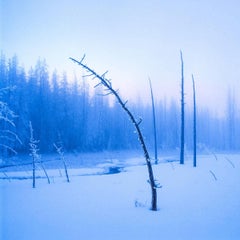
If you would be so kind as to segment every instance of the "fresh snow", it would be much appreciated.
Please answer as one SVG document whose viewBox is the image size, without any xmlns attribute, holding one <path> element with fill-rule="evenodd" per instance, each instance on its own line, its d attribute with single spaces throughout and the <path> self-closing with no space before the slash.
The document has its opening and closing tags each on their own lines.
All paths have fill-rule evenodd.
<svg viewBox="0 0 240 240">
<path fill-rule="evenodd" d="M 45 178 L 36 179 L 36 188 L 32 189 L 32 179 L 18 180 L 10 177 L 29 176 L 30 172 L 8 172 L 9 179 L 0 179 L 0 239 L 5 240 L 45 240 L 49 239 L 68 240 L 124 240 L 129 239 L 134 240 L 181 239 L 188 240 L 202 239 L 219 240 L 240 239 L 240 154 L 218 154 L 216 159 L 213 155 L 204 155 L 198 156 L 198 168 L 192 168 L 191 156 L 183 166 L 175 161 L 169 161 L 179 158 L 176 156 L 153 167 L 154 173 L 162 188 L 158 188 L 158 212 L 150 211 L 151 195 L 148 179 L 147 166 L 138 163 L 144 162 L 143 158 L 136 164 L 126 164 L 132 160 L 127 160 L 123 172 L 116 174 L 104 174 L 107 165 L 99 165 L 93 168 L 69 169 L 71 183 L 67 183 L 63 171 L 53 169 L 48 171 L 52 184 L 48 184 Z"/>
</svg>

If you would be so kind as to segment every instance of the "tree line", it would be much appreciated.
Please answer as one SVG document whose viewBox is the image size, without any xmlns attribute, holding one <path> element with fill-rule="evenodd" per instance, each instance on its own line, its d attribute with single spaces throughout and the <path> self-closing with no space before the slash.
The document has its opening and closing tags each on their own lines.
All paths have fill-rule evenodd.
<svg viewBox="0 0 240 240">
<path fill-rule="evenodd" d="M 14 127 L 0 120 L 0 131 L 12 131 L 17 135 L 21 142 L 6 138 L 0 138 L 1 144 L 7 145 L 19 152 L 28 152 L 30 135 L 29 122 L 31 122 L 35 138 L 39 140 L 39 147 L 42 152 L 55 152 L 54 143 L 61 141 L 66 151 L 92 151 L 138 149 L 139 145 L 133 133 L 134 129 L 118 104 L 107 97 L 102 97 L 103 91 L 98 87 L 91 92 L 87 77 L 78 76 L 70 81 L 65 73 L 60 74 L 56 71 L 50 74 L 46 61 L 38 60 L 34 67 L 26 70 L 19 65 L 17 56 L 8 59 L 1 53 L 0 66 L 0 89 L 7 89 L 0 96 L 0 101 L 5 103 L 14 113 Z M 225 115 L 220 117 L 216 116 L 207 108 L 198 108 L 197 115 L 198 122 L 197 127 L 197 144 L 199 149 L 212 151 L 219 150 L 240 150 L 240 133 L 238 108 L 234 93 L 229 90 L 225 108 Z M 172 99 L 169 101 L 164 98 L 155 102 L 156 125 L 159 149 L 170 150 L 180 148 L 180 101 Z M 141 127 L 148 147 L 153 149 L 154 144 L 151 105 L 143 102 L 129 103 L 136 116 L 142 119 Z M 186 149 L 192 150 L 192 111 L 189 107 L 185 109 L 185 137 Z M 9 152 L 2 147 L 1 152 L 5 154 Z M 158 90 L 153 88 L 156 96 Z"/>
</svg>

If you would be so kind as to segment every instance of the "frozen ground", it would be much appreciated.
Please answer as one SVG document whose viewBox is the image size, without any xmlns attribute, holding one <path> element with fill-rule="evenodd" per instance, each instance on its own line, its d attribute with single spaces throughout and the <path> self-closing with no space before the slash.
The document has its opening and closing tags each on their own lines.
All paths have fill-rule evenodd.
<svg viewBox="0 0 240 240">
<path fill-rule="evenodd" d="M 193 168 L 190 159 L 185 165 L 181 165 L 176 162 L 165 162 L 153 167 L 155 176 L 163 187 L 158 190 L 158 201 L 159 211 L 153 212 L 149 210 L 151 198 L 146 166 L 142 165 L 144 159 L 130 159 L 124 164 L 116 159 L 110 163 L 98 165 L 94 167 L 69 169 L 71 183 L 67 183 L 64 177 L 64 172 L 52 169 L 48 171 L 51 179 L 51 184 L 47 184 L 45 177 L 37 179 L 36 188 L 32 189 L 28 171 L 14 172 L 7 172 L 9 178 L 13 177 L 26 176 L 26 180 L 6 179 L 0 179 L 0 239 L 5 240 L 40 240 L 44 239 L 73 240 L 99 240 L 154 239 L 192 239 L 216 240 L 225 239 L 240 239 L 240 155 L 234 154 L 218 154 L 217 159 L 212 155 L 203 155 L 198 158 L 198 168 Z M 105 174 L 108 167 L 115 164 L 119 166 L 119 161 L 124 171 L 117 174 Z M 177 159 L 177 157 L 167 159 L 172 160 Z"/>
</svg>

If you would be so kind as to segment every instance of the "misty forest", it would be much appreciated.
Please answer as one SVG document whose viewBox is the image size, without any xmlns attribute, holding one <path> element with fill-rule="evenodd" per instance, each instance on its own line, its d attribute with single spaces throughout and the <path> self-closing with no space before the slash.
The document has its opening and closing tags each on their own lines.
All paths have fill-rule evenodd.
<svg viewBox="0 0 240 240">
<path fill-rule="evenodd" d="M 1 151 L 3 157 L 18 153 L 27 153 L 29 149 L 29 122 L 32 122 L 35 138 L 39 140 L 39 148 L 42 153 L 50 153 L 55 151 L 54 144 L 61 140 L 66 152 L 84 152 L 110 150 L 121 150 L 138 149 L 139 145 L 133 133 L 134 129 L 118 104 L 108 96 L 104 96 L 104 91 L 101 87 L 90 89 L 88 76 L 76 76 L 73 81 L 68 79 L 65 73 L 59 74 L 56 70 L 52 73 L 48 71 L 47 61 L 37 61 L 36 65 L 30 69 L 25 69 L 18 64 L 17 56 L 8 59 L 1 54 L 0 71 L 1 102 L 13 113 L 6 116 L 2 115 L 1 131 L 10 131 L 16 134 L 17 139 L 13 140 L 12 136 L 1 138 Z M 229 88 L 226 95 L 225 103 L 222 107 L 225 113 L 220 116 L 206 106 L 197 108 L 197 147 L 199 151 L 218 151 L 239 150 L 240 142 L 240 133 L 238 108 L 236 104 L 234 91 Z M 162 90 L 153 88 L 156 100 L 155 105 L 156 116 L 157 146 L 159 150 L 177 150 L 180 146 L 180 94 L 178 99 L 157 99 L 157 93 Z M 135 115 L 142 120 L 141 126 L 148 148 L 153 149 L 154 144 L 151 107 L 150 102 L 139 97 L 138 101 L 128 103 Z M 192 151 L 193 147 L 192 130 L 193 126 L 192 102 L 186 102 L 185 131 L 185 145 L 187 150 Z M 13 124 L 4 121 L 5 117 L 9 117 Z M 8 146 L 7 150 L 4 146 Z"/>
<path fill-rule="evenodd" d="M 212 0 L 192 1 L 127 0 L 119 1 L 43 0 L 39 1 L 23 0 L 0 0 L 0 240 L 240 240 L 240 84 L 240 1 L 233 0 L 225 1 Z"/>
<path fill-rule="evenodd" d="M 145 90 L 149 95 L 149 99 L 144 99 L 140 96 L 132 102 L 121 95 L 121 89 L 114 89 L 114 80 L 108 80 L 109 73 L 98 73 L 91 64 L 86 65 L 85 55 L 80 61 L 70 58 L 73 64 L 78 64 L 81 75 L 75 73 L 73 79 L 64 72 L 50 71 L 46 60 L 39 60 L 29 69 L 22 67 L 16 55 L 9 59 L 2 53 L 0 59 L 0 188 L 0 239 L 9 240 L 20 239 L 31 240 L 53 239 L 66 240 L 86 239 L 90 240 L 155 239 L 240 239 L 239 214 L 240 204 L 239 200 L 240 164 L 239 157 L 240 143 L 239 108 L 234 90 L 231 86 L 227 89 L 221 114 L 207 106 L 203 106 L 198 98 L 198 79 L 184 75 L 184 59 L 181 51 L 179 65 L 179 96 L 159 98 L 158 94 L 161 90 L 154 87 L 150 79 L 146 79 L 150 88 Z M 185 92 L 184 85 L 189 80 L 193 85 L 192 92 Z M 185 95 L 192 95 L 192 101 L 186 100 Z M 149 195 L 149 185 L 151 192 L 151 199 Z"/>
</svg>

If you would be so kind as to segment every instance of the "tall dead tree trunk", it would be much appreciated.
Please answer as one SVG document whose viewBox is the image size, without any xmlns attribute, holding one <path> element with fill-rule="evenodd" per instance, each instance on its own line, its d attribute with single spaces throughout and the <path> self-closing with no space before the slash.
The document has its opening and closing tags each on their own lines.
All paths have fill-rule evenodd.
<svg viewBox="0 0 240 240">
<path fill-rule="evenodd" d="M 105 76 L 107 72 L 101 75 L 98 74 L 93 70 L 83 63 L 83 61 L 85 57 L 85 54 L 82 59 L 79 61 L 75 60 L 74 58 L 70 58 L 71 60 L 79 65 L 85 69 L 86 69 L 89 74 L 88 76 L 90 76 L 94 78 L 92 79 L 97 78 L 100 82 L 95 86 L 99 86 L 101 85 L 105 87 L 106 95 L 112 95 L 115 97 L 122 108 L 126 113 L 129 117 L 136 130 L 141 146 L 143 150 L 149 175 L 149 181 L 151 188 L 152 195 L 152 199 L 151 210 L 156 211 L 157 209 L 157 192 L 156 190 L 158 186 L 155 182 L 150 157 L 141 131 L 139 126 L 142 120 L 138 121 L 137 121 L 129 109 L 126 107 L 127 101 L 124 102 L 119 95 L 117 90 L 113 89 L 111 81 L 106 78 Z"/>
<path fill-rule="evenodd" d="M 37 162 L 39 158 L 38 151 L 39 150 L 37 146 L 38 142 L 39 141 L 35 140 L 33 134 L 33 129 L 31 121 L 29 124 L 30 132 L 30 139 L 29 143 L 30 149 L 30 155 L 32 158 L 32 179 L 33 177 L 32 187 L 35 188 L 36 186 L 36 162 Z"/>
<path fill-rule="evenodd" d="M 195 83 L 193 75 L 192 76 L 193 92 L 193 166 L 196 167 L 197 165 L 197 158 L 196 141 L 197 134 L 196 131 L 196 98 L 195 87 Z"/>
<path fill-rule="evenodd" d="M 180 51 L 181 63 L 181 134 L 180 151 L 180 164 L 184 164 L 184 154 L 185 136 L 185 117 L 184 104 L 185 106 L 184 99 L 184 64 L 182 55 L 182 51 Z"/>
<path fill-rule="evenodd" d="M 155 107 L 154 100 L 153 92 L 152 87 L 151 80 L 149 77 L 149 81 L 151 96 L 152 108 L 153 120 L 153 124 L 154 140 L 154 152 L 155 160 L 155 164 L 158 164 L 158 159 L 157 144 L 157 140 L 156 125 Z"/>
</svg>

